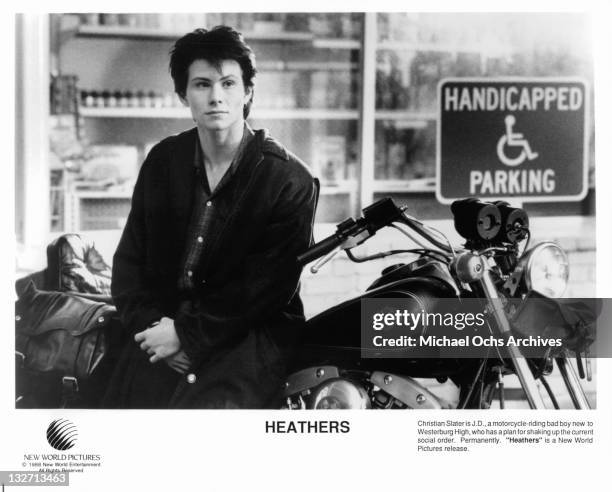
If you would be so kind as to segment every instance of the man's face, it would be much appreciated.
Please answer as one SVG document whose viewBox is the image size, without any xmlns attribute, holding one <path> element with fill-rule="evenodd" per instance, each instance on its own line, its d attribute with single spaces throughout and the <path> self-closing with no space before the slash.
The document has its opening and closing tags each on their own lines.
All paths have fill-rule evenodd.
<svg viewBox="0 0 612 492">
<path fill-rule="evenodd" d="M 226 130 L 236 125 L 242 126 L 244 122 L 243 107 L 251 97 L 251 90 L 246 90 L 242 78 L 242 71 L 239 64 L 234 60 L 223 60 L 218 70 L 206 60 L 195 60 L 188 69 L 188 77 L 185 97 L 180 99 L 190 108 L 193 119 L 201 130 L 216 131 Z"/>
</svg>

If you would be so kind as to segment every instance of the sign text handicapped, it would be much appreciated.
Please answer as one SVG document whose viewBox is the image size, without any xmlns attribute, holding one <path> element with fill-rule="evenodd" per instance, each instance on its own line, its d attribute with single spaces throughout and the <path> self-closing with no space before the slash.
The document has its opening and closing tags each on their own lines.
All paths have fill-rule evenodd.
<svg viewBox="0 0 612 492">
<path fill-rule="evenodd" d="M 439 85 L 439 110 L 437 144 L 437 199 L 443 203 L 471 196 L 487 199 L 506 197 L 523 201 L 560 201 L 581 200 L 587 193 L 586 126 L 588 119 L 588 90 L 584 81 L 575 79 L 468 79 L 454 78 L 442 80 Z"/>
</svg>

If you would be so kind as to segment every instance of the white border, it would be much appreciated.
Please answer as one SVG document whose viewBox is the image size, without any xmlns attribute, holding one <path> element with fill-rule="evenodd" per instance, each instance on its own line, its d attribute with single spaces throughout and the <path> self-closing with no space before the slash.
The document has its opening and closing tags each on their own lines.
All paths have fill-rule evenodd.
<svg viewBox="0 0 612 492">
<path fill-rule="evenodd" d="M 0 397 L 0 466 L 7 470 L 20 465 L 21 452 L 50 451 L 41 432 L 53 418 L 69 418 L 80 428 L 80 451 L 103 454 L 103 469 L 72 478 L 67 491 L 156 490 L 250 491 L 375 490 L 386 487 L 401 490 L 417 489 L 475 491 L 486 488 L 502 491 L 532 490 L 562 486 L 561 490 L 600 491 L 609 490 L 608 458 L 612 452 L 611 438 L 612 378 L 612 360 L 600 359 L 598 363 L 598 409 L 591 412 L 553 411 L 370 412 L 196 411 L 78 411 L 46 410 L 16 411 L 9 390 Z M 484 448 L 468 453 L 416 453 L 416 421 L 423 418 L 463 420 L 485 417 L 498 420 L 591 418 L 596 422 L 596 444 L 585 448 L 520 445 Z M 600 6 L 594 13 L 594 29 L 599 44 L 595 59 L 596 116 L 597 232 L 598 294 L 612 296 L 611 227 L 612 193 L 605 193 L 604 184 L 611 182 L 612 136 L 612 76 L 610 50 L 612 40 L 609 17 Z M 594 1 L 556 0 L 519 0 L 512 3 L 466 0 L 459 4 L 434 0 L 409 2 L 380 2 L 373 6 L 379 11 L 445 12 L 469 9 L 474 12 L 540 13 L 547 8 L 552 13 L 592 9 Z M 265 419 L 306 420 L 349 419 L 352 431 L 346 435 L 267 435 L 262 431 Z M 10 40 L 14 33 L 11 16 L 4 16 L 2 33 L 8 53 L 4 59 L 9 72 L 5 77 L 4 147 L 8 163 L 14 162 L 12 154 L 14 118 L 13 73 L 14 52 Z M 224 2 L 210 9 L 245 11 L 318 11 L 333 10 L 356 11 L 374 8 L 362 0 L 351 3 L 349 8 L 316 0 L 304 5 L 267 1 L 262 4 Z M 87 9 L 158 11 L 196 11 L 203 8 L 201 2 L 141 5 L 140 9 L 123 0 L 87 5 Z M 0 335 L 7 353 L 12 350 L 12 281 L 5 282 L 4 329 Z M 83 2 L 71 1 L 37 6 L 39 11 L 83 11 Z M 2 180 L 10 191 L 4 194 L 5 205 L 13 205 L 11 165 L 2 166 Z M 12 279 L 15 255 L 4 251 L 5 279 Z M 13 206 L 5 208 L 9 236 L 13 237 Z M 0 373 L 1 387 L 12 387 L 13 380 L 7 372 Z M 9 369 L 14 363 L 6 358 L 0 366 Z M 28 10 L 28 0 L 14 8 Z"/>
</svg>

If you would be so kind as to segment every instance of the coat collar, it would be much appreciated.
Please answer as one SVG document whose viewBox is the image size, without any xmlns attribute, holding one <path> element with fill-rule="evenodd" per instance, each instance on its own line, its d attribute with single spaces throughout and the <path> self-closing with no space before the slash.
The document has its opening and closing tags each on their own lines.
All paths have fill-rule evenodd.
<svg viewBox="0 0 612 492">
<path fill-rule="evenodd" d="M 266 154 L 276 156 L 284 161 L 288 161 L 289 157 L 286 149 L 271 137 L 267 129 L 253 130 L 254 137 L 245 150 L 245 156 L 243 164 L 248 163 L 245 167 L 242 171 L 248 171 L 248 175 L 252 172 L 258 163 L 262 161 Z M 186 184 L 192 180 L 193 176 L 194 151 L 198 138 L 197 128 L 195 127 L 177 136 L 172 154 L 173 162 L 173 171 L 179 171 Z"/>
<path fill-rule="evenodd" d="M 261 151 L 265 154 L 271 154 L 276 156 L 280 158 L 285 161 L 288 161 L 289 159 L 286 149 L 270 136 L 267 129 L 260 130 L 255 130 L 256 138 L 259 134 L 261 145 Z"/>
<path fill-rule="evenodd" d="M 197 128 L 193 128 L 174 137 L 173 144 L 169 150 L 169 164 L 168 175 L 171 194 L 177 210 L 181 213 L 189 213 L 193 206 L 195 189 L 193 185 L 195 179 L 194 154 L 195 145 L 198 140 Z M 231 186 L 236 194 L 233 198 L 238 199 L 247 186 L 255 170 L 266 158 L 273 156 L 287 162 L 290 158 L 285 148 L 272 138 L 267 130 L 262 129 L 254 131 L 254 137 L 245 150 L 242 161 L 238 167 L 231 181 L 236 181 L 235 186 Z"/>
</svg>

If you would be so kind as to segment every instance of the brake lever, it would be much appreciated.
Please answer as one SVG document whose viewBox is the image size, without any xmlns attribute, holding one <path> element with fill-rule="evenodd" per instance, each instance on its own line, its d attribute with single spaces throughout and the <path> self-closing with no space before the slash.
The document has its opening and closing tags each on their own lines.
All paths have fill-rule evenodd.
<svg viewBox="0 0 612 492">
<path fill-rule="evenodd" d="M 341 247 L 340 245 L 326 255 L 318 259 L 310 268 L 311 273 L 317 274 L 319 270 L 337 254 L 340 251 Z"/>
<path fill-rule="evenodd" d="M 360 233 L 353 236 L 351 236 L 346 239 L 337 247 L 329 253 L 315 262 L 313 266 L 312 265 L 310 269 L 311 273 L 315 274 L 327 263 L 341 250 L 349 250 L 361 244 L 372 235 L 367 229 Z"/>
</svg>

